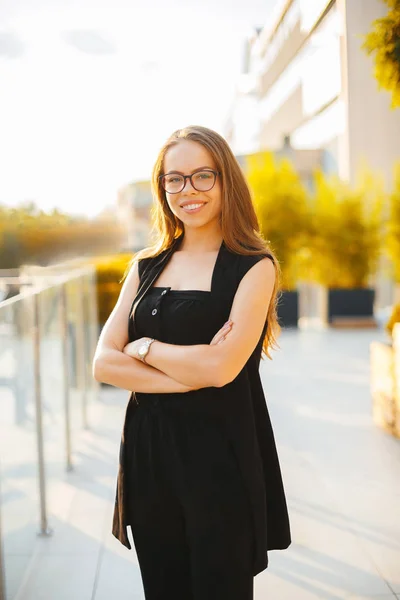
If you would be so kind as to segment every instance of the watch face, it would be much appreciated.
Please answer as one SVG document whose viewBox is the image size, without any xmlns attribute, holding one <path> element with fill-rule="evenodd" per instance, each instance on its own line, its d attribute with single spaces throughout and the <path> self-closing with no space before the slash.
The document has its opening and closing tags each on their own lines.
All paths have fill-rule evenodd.
<svg viewBox="0 0 400 600">
<path fill-rule="evenodd" d="M 140 357 L 142 357 L 146 354 L 147 350 L 147 345 L 143 345 L 138 348 L 138 353 Z"/>
</svg>

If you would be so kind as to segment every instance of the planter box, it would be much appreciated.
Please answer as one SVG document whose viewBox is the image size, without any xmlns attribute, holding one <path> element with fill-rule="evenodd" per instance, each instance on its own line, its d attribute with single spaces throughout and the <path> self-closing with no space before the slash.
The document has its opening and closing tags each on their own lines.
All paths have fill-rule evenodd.
<svg viewBox="0 0 400 600">
<path fill-rule="evenodd" d="M 279 299 L 277 311 L 278 315 L 279 324 L 283 327 L 297 327 L 298 325 L 299 311 L 298 307 L 299 303 L 299 294 L 297 290 L 291 291 L 283 291 Z"/>
<path fill-rule="evenodd" d="M 299 304 L 299 326 L 303 329 L 312 328 L 341 327 L 378 327 L 374 314 L 375 289 L 371 288 L 329 288 L 313 282 L 299 282 L 298 287 L 300 293 Z"/>
<path fill-rule="evenodd" d="M 373 419 L 375 423 L 393 436 L 400 438 L 400 323 L 396 323 L 393 332 L 394 344 L 375 342 L 370 343 L 371 381 L 372 409 Z"/>
<path fill-rule="evenodd" d="M 327 315 L 328 323 L 332 326 L 349 326 L 353 327 L 360 326 L 376 327 L 377 325 L 374 315 L 374 310 L 375 290 L 372 288 L 356 288 L 352 289 L 336 288 L 329 288 L 327 300 L 328 304 L 327 309 Z"/>
</svg>

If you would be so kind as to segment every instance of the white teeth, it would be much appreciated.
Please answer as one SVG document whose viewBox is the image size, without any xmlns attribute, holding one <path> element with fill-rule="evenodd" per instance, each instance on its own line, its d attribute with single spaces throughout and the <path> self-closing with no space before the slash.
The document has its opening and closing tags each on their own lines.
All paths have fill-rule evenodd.
<svg viewBox="0 0 400 600">
<path fill-rule="evenodd" d="M 198 208 L 203 205 L 202 203 L 201 204 L 197 204 L 187 205 L 183 207 L 186 209 L 193 210 L 197 208 Z"/>
</svg>

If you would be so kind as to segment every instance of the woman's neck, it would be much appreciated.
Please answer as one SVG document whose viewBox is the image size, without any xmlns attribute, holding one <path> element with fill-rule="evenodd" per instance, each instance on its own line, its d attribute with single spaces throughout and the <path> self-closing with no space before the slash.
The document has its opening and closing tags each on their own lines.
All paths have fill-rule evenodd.
<svg viewBox="0 0 400 600">
<path fill-rule="evenodd" d="M 191 253 L 197 253 L 218 251 L 222 242 L 222 232 L 220 228 L 206 231 L 201 228 L 191 228 L 185 227 L 183 234 L 183 240 L 179 250 Z"/>
</svg>

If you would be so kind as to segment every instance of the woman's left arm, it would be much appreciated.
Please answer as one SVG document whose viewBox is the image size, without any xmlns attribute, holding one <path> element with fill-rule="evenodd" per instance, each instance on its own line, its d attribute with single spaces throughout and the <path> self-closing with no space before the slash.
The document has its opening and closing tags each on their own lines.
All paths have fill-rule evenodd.
<svg viewBox="0 0 400 600">
<path fill-rule="evenodd" d="M 231 330 L 222 343 L 211 345 L 174 345 L 157 341 L 153 342 L 146 357 L 146 362 L 161 371 L 183 384 L 197 388 L 208 387 L 221 387 L 232 381 L 242 369 L 259 341 L 264 326 L 276 276 L 275 268 L 270 258 L 263 258 L 249 269 L 240 282 L 233 301 L 230 317 L 233 323 Z M 143 338 L 132 343 L 134 347 L 132 355 L 136 357 L 136 350 Z M 132 347 L 127 353 L 132 353 Z"/>
</svg>

